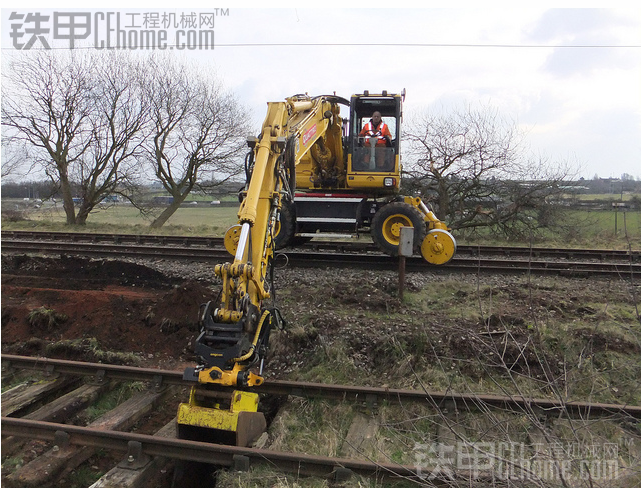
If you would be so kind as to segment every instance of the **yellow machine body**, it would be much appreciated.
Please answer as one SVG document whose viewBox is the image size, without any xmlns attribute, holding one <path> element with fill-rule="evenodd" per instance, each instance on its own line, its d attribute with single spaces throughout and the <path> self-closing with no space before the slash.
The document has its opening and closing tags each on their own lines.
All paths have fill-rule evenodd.
<svg viewBox="0 0 641 489">
<path fill-rule="evenodd" d="M 309 151 L 302 151 L 303 145 L 297 146 L 294 160 L 296 194 L 282 214 L 276 238 L 276 246 L 280 248 L 316 236 L 371 234 L 374 241 L 385 253 L 397 255 L 398 244 L 397 227 L 402 225 L 415 227 L 415 248 L 431 264 L 442 265 L 450 261 L 456 252 L 456 242 L 446 226 L 420 198 L 400 195 L 402 167 L 401 158 L 401 133 L 404 93 L 354 93 L 349 100 L 334 98 L 330 110 L 334 120 L 324 131 L 320 125 L 312 124 L 303 132 L 302 142 Z M 386 139 L 381 130 L 375 135 L 371 131 L 374 113 L 378 113 L 383 123 L 379 128 L 386 126 Z M 345 105 L 350 112 L 346 120 L 339 116 L 338 103 Z M 389 204 L 395 204 L 390 208 L 385 207 Z"/>
<path fill-rule="evenodd" d="M 189 402 L 180 405 L 178 415 L 179 432 L 181 427 L 196 427 L 235 432 L 242 441 L 264 427 L 264 416 L 257 412 L 258 396 L 250 392 L 236 391 L 230 409 L 221 408 L 219 404 L 199 401 L 198 394 L 216 386 L 250 387 L 263 384 L 262 367 L 271 328 L 283 322 L 277 309 L 267 307 L 266 301 L 271 298 L 268 273 L 274 254 L 274 237 L 279 225 L 279 215 L 283 200 L 293 198 L 296 163 L 310 157 L 311 152 L 329 164 L 328 158 L 319 148 L 328 137 L 328 146 L 335 154 L 334 162 L 339 162 L 338 170 L 344 173 L 342 148 L 340 144 L 340 128 L 337 105 L 324 97 L 313 98 L 296 96 L 281 102 L 268 103 L 267 114 L 259 137 L 247 141 L 250 147 L 247 181 L 238 213 L 238 223 L 231 227 L 225 235 L 225 247 L 234 257 L 234 261 L 214 266 L 214 272 L 223 282 L 218 301 L 204 304 L 201 313 L 201 333 L 194 343 L 199 362 L 198 367 L 186 369 L 184 377 L 198 383 L 201 387 L 192 389 Z M 332 143 L 330 134 L 336 134 L 336 140 Z"/>
</svg>

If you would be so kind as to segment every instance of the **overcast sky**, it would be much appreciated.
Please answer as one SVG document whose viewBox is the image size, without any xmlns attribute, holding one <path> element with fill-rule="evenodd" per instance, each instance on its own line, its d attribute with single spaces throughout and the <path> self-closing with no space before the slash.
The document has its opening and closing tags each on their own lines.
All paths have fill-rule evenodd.
<svg viewBox="0 0 641 489">
<path fill-rule="evenodd" d="M 214 50 L 181 50 L 173 53 L 214 67 L 222 80 L 252 112 L 257 132 L 265 114 L 266 104 L 303 91 L 312 95 L 334 93 L 346 97 L 364 90 L 397 92 L 406 88 L 405 116 L 428 110 L 446 111 L 467 106 L 492 106 L 504 117 L 515 120 L 526 132 L 532 151 L 552 159 L 574 161 L 582 166 L 582 176 L 618 177 L 624 172 L 641 178 L 641 8 L 583 9 L 513 8 L 478 2 L 485 8 L 431 9 L 309 9 L 291 8 L 271 9 L 223 7 L 227 12 L 214 18 Z M 213 12 L 212 6 L 203 9 L 148 7 L 129 9 L 109 7 L 102 12 L 121 12 L 123 23 L 151 12 L 168 13 Z M 11 11 L 20 13 L 61 11 L 65 9 L 2 9 L 2 54 L 17 54 L 9 36 Z M 75 7 L 76 12 L 96 12 L 84 7 Z"/>
</svg>

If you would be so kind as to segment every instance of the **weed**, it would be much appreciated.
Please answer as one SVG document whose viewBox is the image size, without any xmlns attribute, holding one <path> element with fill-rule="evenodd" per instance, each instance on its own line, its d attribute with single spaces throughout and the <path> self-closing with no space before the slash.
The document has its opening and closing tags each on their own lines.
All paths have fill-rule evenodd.
<svg viewBox="0 0 641 489">
<path fill-rule="evenodd" d="M 116 364 L 137 365 L 140 361 L 139 356 L 131 352 L 115 352 L 102 349 L 97 338 L 79 338 L 81 339 L 65 340 L 45 344 L 43 353 L 47 356 L 54 356 L 58 355 L 69 356 L 79 356 L 88 360 Z"/>
<path fill-rule="evenodd" d="M 337 456 L 353 417 L 353 406 L 349 403 L 334 403 L 322 400 L 294 399 L 282 407 L 269 429 L 276 436 L 269 449 L 285 451 L 300 451 L 306 453 L 330 456 Z"/>
<path fill-rule="evenodd" d="M 8 472 L 13 472 L 20 468 L 23 464 L 23 457 L 8 457 L 2 461 L 2 468 L 4 473 L 5 469 Z"/>
<path fill-rule="evenodd" d="M 27 321 L 31 327 L 37 330 L 43 330 L 49 332 L 53 331 L 61 324 L 65 322 L 68 318 L 66 315 L 58 313 L 53 309 L 43 306 L 30 312 L 27 316 Z"/>
<path fill-rule="evenodd" d="M 251 467 L 249 471 L 241 472 L 226 470 L 219 471 L 216 479 L 217 487 L 234 487 L 243 488 L 264 487 L 287 488 L 299 487 L 304 488 L 327 487 L 380 487 L 380 485 L 357 476 L 353 476 L 346 481 L 330 483 L 327 478 L 323 478 L 310 476 L 308 477 L 299 475 L 282 473 L 266 465 L 257 465 Z"/>
<path fill-rule="evenodd" d="M 65 485 L 68 487 L 91 487 L 105 472 L 97 469 L 97 467 L 93 467 L 86 464 L 83 464 L 71 472 L 68 476 Z"/>
<path fill-rule="evenodd" d="M 1 392 L 5 393 L 4 392 L 20 385 L 29 383 L 38 382 L 43 380 L 42 374 L 38 372 L 26 371 L 18 371 L 9 375 L 3 376 L 1 387 Z"/>
<path fill-rule="evenodd" d="M 139 392 L 145 389 L 145 384 L 142 382 L 130 382 L 121 384 L 115 389 L 104 394 L 93 404 L 84 410 L 83 419 L 84 417 L 85 422 L 89 423 L 97 419 L 107 412 L 113 409 L 131 397 L 134 393 Z"/>
</svg>

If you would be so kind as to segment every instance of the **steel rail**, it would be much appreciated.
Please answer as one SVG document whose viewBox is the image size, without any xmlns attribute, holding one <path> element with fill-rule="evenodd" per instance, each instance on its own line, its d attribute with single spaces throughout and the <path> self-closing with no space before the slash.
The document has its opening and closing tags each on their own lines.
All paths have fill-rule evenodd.
<svg viewBox="0 0 641 489">
<path fill-rule="evenodd" d="M 553 414 L 566 413 L 573 416 L 600 416 L 621 415 L 641 420 L 641 406 L 583 402 L 512 396 L 396 389 L 376 387 L 340 385 L 268 379 L 260 386 L 248 389 L 261 394 L 357 401 L 372 404 L 383 402 L 419 402 L 438 407 L 442 407 L 454 404 L 458 409 L 473 409 L 485 406 L 489 406 L 500 409 L 514 409 L 536 411 L 540 414 Z M 73 361 L 36 357 L 2 354 L 2 362 L 14 369 L 39 370 L 54 373 L 91 377 L 100 381 L 109 380 L 152 382 L 157 389 L 164 384 L 192 386 L 197 384 L 182 379 L 183 373 L 178 371 Z M 224 396 L 233 390 L 213 385 L 208 388 L 204 388 L 200 391 L 205 395 Z"/>
<path fill-rule="evenodd" d="M 431 265 L 418 256 L 406 259 L 406 270 L 420 272 L 428 271 L 437 272 L 504 273 L 508 274 L 523 273 L 576 276 L 584 277 L 593 276 L 617 277 L 632 280 L 641 274 L 641 264 L 633 263 L 571 262 L 567 261 L 555 262 L 527 259 L 514 260 L 456 256 L 448 263 L 441 266 Z M 193 260 L 218 263 L 231 260 L 231 256 L 224 250 L 212 248 L 186 248 L 146 245 L 134 246 L 93 243 L 76 243 L 12 240 L 2 243 L 2 252 L 25 253 L 34 253 L 79 254 L 84 256 L 107 257 L 135 257 L 149 259 Z M 396 270 L 398 266 L 398 258 L 380 254 L 342 254 L 292 250 L 281 252 L 276 255 L 276 267 L 281 263 L 295 267 L 330 267 L 343 266 L 371 270 Z"/>
<path fill-rule="evenodd" d="M 2 242 L 2 251 L 18 253 L 48 253 L 79 254 L 87 256 L 110 257 L 120 257 L 127 256 L 147 258 L 162 258 L 178 260 L 220 261 L 232 259 L 225 249 L 203 248 L 186 248 L 152 245 L 142 245 L 130 246 L 123 244 L 115 244 L 72 242 L 12 240 Z"/>
<path fill-rule="evenodd" d="M 154 244 L 184 246 L 193 246 L 224 247 L 224 239 L 219 237 L 207 237 L 167 235 L 124 234 L 96 233 L 57 232 L 43 231 L 17 231 L 2 231 L 1 236 L 1 240 L 18 240 L 22 239 L 31 240 L 63 241 L 78 242 L 110 242 L 116 244 Z"/>
<path fill-rule="evenodd" d="M 223 248 L 224 238 L 212 237 L 157 235 L 55 232 L 31 231 L 2 231 L 2 241 L 19 240 L 38 240 L 84 242 L 109 242 L 115 244 L 134 244 L 138 245 L 147 244 L 193 247 Z M 546 257 L 553 258 L 634 261 L 641 261 L 641 251 L 570 248 L 560 249 L 554 248 L 516 246 L 492 246 L 458 245 L 456 255 L 483 256 L 529 257 L 538 258 Z M 373 243 L 343 241 L 339 242 L 311 241 L 297 248 L 319 251 L 325 250 L 336 252 L 381 252 Z"/>
<path fill-rule="evenodd" d="M 158 456 L 200 462 L 228 467 L 261 463 L 271 464 L 284 471 L 308 476 L 330 477 L 342 469 L 367 477 L 406 478 L 418 479 L 425 473 L 429 473 L 431 481 L 439 482 L 440 477 L 438 471 L 425 472 L 428 467 L 408 466 L 391 463 L 381 463 L 343 458 L 310 455 L 301 453 L 275 451 L 264 449 L 248 448 L 117 431 L 100 430 L 78 426 L 6 417 L 1 417 L 1 425 L 3 435 L 40 439 L 63 445 L 70 444 L 126 452 L 131 455 L 128 459 L 135 463 L 137 455 Z M 461 471 L 455 474 L 459 478 L 490 479 L 490 474 Z M 453 475 L 452 471 L 440 474 L 444 482 L 447 475 Z"/>
</svg>

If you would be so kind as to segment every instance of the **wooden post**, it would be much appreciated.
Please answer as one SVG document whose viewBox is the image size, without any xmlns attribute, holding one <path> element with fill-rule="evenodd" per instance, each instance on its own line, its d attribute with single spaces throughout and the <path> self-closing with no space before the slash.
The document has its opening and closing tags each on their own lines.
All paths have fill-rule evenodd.
<svg viewBox="0 0 641 489">
<path fill-rule="evenodd" d="M 399 297 L 401 301 L 403 300 L 404 290 L 405 275 L 406 261 L 406 257 L 411 257 L 413 253 L 413 246 L 414 228 L 404 226 L 400 228 L 399 255 Z"/>
</svg>

